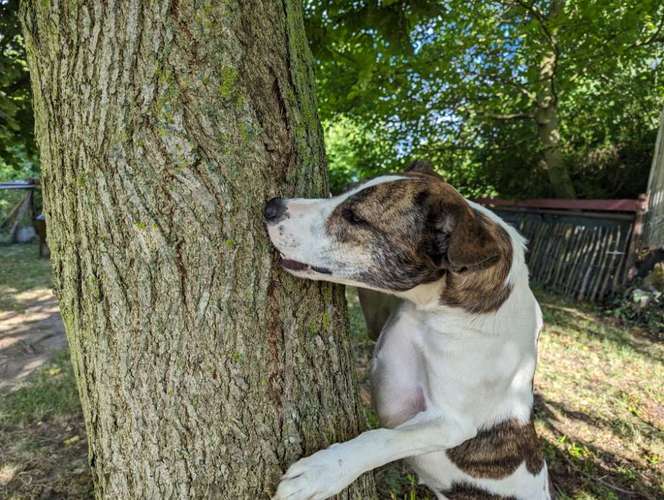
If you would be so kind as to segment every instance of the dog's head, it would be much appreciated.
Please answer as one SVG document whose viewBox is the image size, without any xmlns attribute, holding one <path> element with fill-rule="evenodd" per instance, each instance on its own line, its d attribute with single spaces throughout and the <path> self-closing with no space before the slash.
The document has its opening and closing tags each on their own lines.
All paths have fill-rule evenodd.
<svg viewBox="0 0 664 500">
<path fill-rule="evenodd" d="M 265 206 L 264 214 L 270 239 L 282 256 L 281 265 L 293 275 L 304 278 L 329 281 L 378 290 L 406 297 L 423 285 L 439 284 L 440 303 L 460 306 L 477 312 L 486 308 L 477 304 L 491 297 L 481 297 L 493 293 L 486 281 L 502 280 L 504 286 L 511 263 L 511 247 L 508 235 L 497 224 L 475 209 L 454 189 L 419 162 L 402 174 L 377 177 L 341 195 L 326 199 L 272 199 Z"/>
</svg>

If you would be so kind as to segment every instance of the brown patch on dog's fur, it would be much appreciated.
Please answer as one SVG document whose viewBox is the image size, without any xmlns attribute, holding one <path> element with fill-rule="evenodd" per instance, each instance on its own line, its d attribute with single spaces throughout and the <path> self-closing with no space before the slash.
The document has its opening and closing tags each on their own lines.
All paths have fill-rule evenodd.
<svg viewBox="0 0 664 500">
<path fill-rule="evenodd" d="M 432 163 L 426 160 L 415 160 L 405 169 L 404 173 L 416 173 L 433 176 L 441 180 L 445 179 L 438 173 L 434 170 Z"/>
<path fill-rule="evenodd" d="M 532 421 L 524 424 L 514 419 L 510 419 L 485 430 L 480 431 L 477 436 L 452 449 L 446 451 L 448 457 L 455 465 L 468 474 L 476 478 L 500 479 L 512 474 L 524 461 L 528 472 L 534 475 L 538 474 L 543 466 L 544 460 L 537 436 Z"/>
<path fill-rule="evenodd" d="M 450 500 L 516 500 L 516 498 L 512 496 L 507 497 L 490 493 L 485 490 L 463 483 L 455 483 L 451 489 L 440 491 Z"/>
<path fill-rule="evenodd" d="M 512 248 L 510 236 L 496 223 L 471 208 L 464 198 L 440 177 L 417 167 L 403 175 L 405 179 L 371 186 L 351 196 L 337 207 L 327 220 L 327 231 L 341 243 L 369 249 L 374 261 L 371 268 L 360 272 L 356 279 L 371 286 L 392 291 L 405 291 L 425 283 L 442 280 L 441 304 L 460 307 L 472 313 L 485 313 L 497 310 L 511 293 L 506 281 L 512 262 Z"/>
<path fill-rule="evenodd" d="M 372 267 L 363 271 L 356 277 L 361 281 L 375 287 L 395 291 L 403 291 L 411 289 L 420 284 L 438 280 L 442 274 L 428 262 L 420 252 L 418 242 L 424 230 L 424 215 L 414 201 L 420 192 L 428 192 L 428 186 L 432 181 L 429 176 L 408 176 L 406 179 L 377 185 L 366 188 L 351 196 L 337 207 L 329 217 L 326 224 L 327 232 L 343 244 L 364 248 L 371 252 L 374 261 Z"/>
<path fill-rule="evenodd" d="M 492 251 L 494 256 L 485 261 L 474 273 L 471 266 L 463 272 L 453 272 L 447 273 L 444 279 L 445 285 L 441 295 L 441 303 L 450 306 L 461 307 L 471 313 L 486 313 L 498 310 L 511 293 L 511 286 L 506 283 L 512 262 L 513 252 L 511 239 L 504 229 L 481 213 L 475 212 L 476 222 L 483 227 L 484 237 L 468 235 L 469 246 L 474 247 L 476 252 L 481 250 L 484 245 L 495 247 Z M 462 226 L 461 231 L 466 230 Z"/>
</svg>

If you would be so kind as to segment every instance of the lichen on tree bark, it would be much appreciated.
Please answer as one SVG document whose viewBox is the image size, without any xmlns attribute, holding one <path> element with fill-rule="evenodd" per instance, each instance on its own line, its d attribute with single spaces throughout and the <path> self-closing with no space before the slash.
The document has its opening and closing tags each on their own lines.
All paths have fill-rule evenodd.
<svg viewBox="0 0 664 500">
<path fill-rule="evenodd" d="M 326 195 L 327 187 L 324 156 L 300 1 L 112 1 L 74 2 L 24 1 L 21 12 L 31 74 L 45 203 L 55 282 L 79 386 L 90 446 L 90 459 L 98 498 L 268 498 L 282 472 L 296 458 L 358 433 L 360 428 L 342 289 L 328 285 L 297 281 L 278 270 L 262 224 L 261 207 L 273 195 Z M 374 494 L 372 479 L 365 477 L 342 494 L 341 498 L 371 498 Z"/>
</svg>

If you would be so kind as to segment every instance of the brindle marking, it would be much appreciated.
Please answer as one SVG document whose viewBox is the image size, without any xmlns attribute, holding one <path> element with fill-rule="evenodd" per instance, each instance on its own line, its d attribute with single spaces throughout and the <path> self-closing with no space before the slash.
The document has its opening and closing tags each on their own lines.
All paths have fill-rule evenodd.
<svg viewBox="0 0 664 500">
<path fill-rule="evenodd" d="M 373 257 L 373 265 L 359 274 L 357 278 L 365 283 L 378 288 L 396 291 L 408 290 L 420 284 L 437 280 L 442 275 L 441 271 L 431 264 L 426 257 L 419 252 L 418 243 L 424 232 L 424 217 L 421 210 L 412 202 L 417 193 L 427 189 L 427 182 L 422 178 L 409 177 L 403 180 L 372 186 L 353 195 L 336 207 L 326 222 L 326 228 L 329 234 L 341 243 L 369 249 Z"/>
<path fill-rule="evenodd" d="M 476 478 L 500 479 L 512 474 L 524 461 L 528 472 L 534 475 L 538 474 L 543 467 L 544 461 L 532 420 L 525 425 L 513 418 L 495 425 L 491 428 L 480 431 L 477 436 L 457 446 L 446 451 L 448 457 L 455 465 L 468 474 Z"/>
<path fill-rule="evenodd" d="M 446 496 L 450 500 L 516 500 L 516 498 L 512 496 L 507 497 L 499 495 L 493 494 L 485 490 L 463 483 L 455 483 L 451 489 L 441 491 L 442 494 Z"/>
<path fill-rule="evenodd" d="M 496 311 L 512 291 L 506 283 L 512 260 L 512 249 L 510 237 L 502 228 L 485 216 L 473 210 L 460 194 L 438 176 L 416 169 L 402 174 L 406 179 L 369 187 L 351 196 L 337 207 L 327 220 L 327 232 L 340 242 L 371 249 L 374 264 L 357 277 L 361 281 L 378 288 L 395 291 L 407 291 L 418 285 L 443 279 L 441 303 L 449 306 L 460 307 L 471 313 L 486 313 Z"/>
</svg>

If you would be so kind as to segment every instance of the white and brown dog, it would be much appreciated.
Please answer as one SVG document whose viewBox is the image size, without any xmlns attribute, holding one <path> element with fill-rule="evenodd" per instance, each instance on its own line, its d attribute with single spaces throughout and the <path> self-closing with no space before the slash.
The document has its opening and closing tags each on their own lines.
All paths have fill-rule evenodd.
<svg viewBox="0 0 664 500">
<path fill-rule="evenodd" d="M 550 499 L 547 469 L 531 419 L 538 333 L 542 324 L 540 308 L 530 289 L 524 255 L 524 240 L 517 232 L 489 210 L 467 200 L 419 162 L 404 174 L 377 177 L 342 195 L 327 199 L 270 199 L 264 210 L 269 236 L 282 257 L 282 266 L 295 276 L 350 285 L 398 297 L 400 303 L 384 325 L 375 349 L 372 370 L 374 403 L 383 428 L 368 431 L 347 442 L 335 444 L 293 464 L 284 475 L 274 498 L 281 500 L 324 499 L 336 494 L 365 472 L 399 459 L 405 459 L 440 499 Z"/>
</svg>

